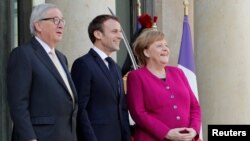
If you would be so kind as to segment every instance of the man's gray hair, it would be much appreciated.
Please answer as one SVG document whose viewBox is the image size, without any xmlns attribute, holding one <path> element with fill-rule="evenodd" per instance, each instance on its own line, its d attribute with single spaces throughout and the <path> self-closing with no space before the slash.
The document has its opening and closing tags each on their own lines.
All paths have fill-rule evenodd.
<svg viewBox="0 0 250 141">
<path fill-rule="evenodd" d="M 45 4 L 41 4 L 34 7 L 32 13 L 31 12 L 30 23 L 30 31 L 32 35 L 35 35 L 36 34 L 36 30 L 34 25 L 35 23 L 36 22 L 44 18 L 48 18 L 46 17 L 45 17 L 48 10 L 55 8 L 59 8 L 56 5 L 48 3 L 43 3 Z"/>
</svg>

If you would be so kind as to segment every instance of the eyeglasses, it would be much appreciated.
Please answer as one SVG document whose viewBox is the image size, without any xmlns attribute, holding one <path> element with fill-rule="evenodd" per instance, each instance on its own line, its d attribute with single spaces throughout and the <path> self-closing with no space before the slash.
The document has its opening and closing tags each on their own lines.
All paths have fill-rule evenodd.
<svg viewBox="0 0 250 141">
<path fill-rule="evenodd" d="M 61 22 L 64 26 L 66 23 L 64 19 L 60 19 L 59 17 L 51 17 L 53 18 L 48 18 L 40 19 L 40 21 L 47 20 L 53 20 L 53 23 L 58 26 Z"/>
</svg>

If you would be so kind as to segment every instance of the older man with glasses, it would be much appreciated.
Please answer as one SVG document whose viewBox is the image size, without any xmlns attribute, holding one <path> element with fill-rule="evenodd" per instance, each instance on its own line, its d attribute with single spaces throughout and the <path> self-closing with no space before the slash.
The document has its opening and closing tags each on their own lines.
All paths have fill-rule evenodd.
<svg viewBox="0 0 250 141">
<path fill-rule="evenodd" d="M 12 141 L 77 141 L 76 136 L 76 124 L 77 102 L 76 90 L 68 70 L 67 61 L 66 57 L 56 49 L 56 45 L 62 40 L 65 23 L 65 21 L 61 12 L 57 6 L 52 4 L 42 4 L 35 7 L 32 12 L 30 20 L 30 29 L 33 36 L 29 42 L 16 48 L 11 52 L 8 63 L 7 72 L 7 94 L 10 111 L 13 122 L 13 126 Z"/>
</svg>

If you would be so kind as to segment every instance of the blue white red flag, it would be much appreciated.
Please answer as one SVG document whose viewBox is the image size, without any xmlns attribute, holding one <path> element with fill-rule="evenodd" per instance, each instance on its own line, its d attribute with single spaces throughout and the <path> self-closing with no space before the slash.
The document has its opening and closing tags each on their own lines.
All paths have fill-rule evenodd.
<svg viewBox="0 0 250 141">
<path fill-rule="evenodd" d="M 193 49 L 192 42 L 192 38 L 190 28 L 188 21 L 188 16 L 186 15 L 184 16 L 183 29 L 182 38 L 181 43 L 180 50 L 179 54 L 178 67 L 182 69 L 184 73 L 188 80 L 190 86 L 198 101 L 199 101 L 198 95 L 198 91 L 197 82 L 195 71 L 195 65 Z M 200 136 L 200 140 L 202 140 L 202 125 L 201 127 Z"/>
</svg>

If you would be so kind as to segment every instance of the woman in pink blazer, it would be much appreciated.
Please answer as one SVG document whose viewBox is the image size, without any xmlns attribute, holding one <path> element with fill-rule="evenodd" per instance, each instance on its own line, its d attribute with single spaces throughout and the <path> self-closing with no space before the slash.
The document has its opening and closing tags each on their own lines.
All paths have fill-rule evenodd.
<svg viewBox="0 0 250 141">
<path fill-rule="evenodd" d="M 132 117 L 136 124 L 135 133 L 135 141 L 192 141 L 198 139 L 201 122 L 201 111 L 200 106 L 188 83 L 187 79 L 181 69 L 171 66 L 167 66 L 170 52 L 164 34 L 161 32 L 153 30 L 146 30 L 136 40 L 134 44 L 134 51 L 141 67 L 140 68 L 129 73 L 127 81 L 127 88 L 128 106 Z"/>
</svg>

